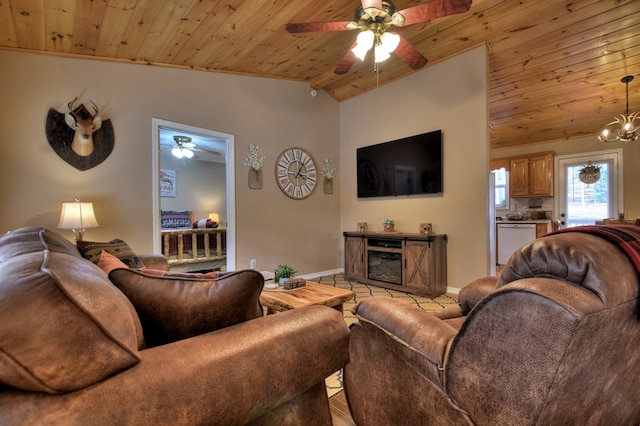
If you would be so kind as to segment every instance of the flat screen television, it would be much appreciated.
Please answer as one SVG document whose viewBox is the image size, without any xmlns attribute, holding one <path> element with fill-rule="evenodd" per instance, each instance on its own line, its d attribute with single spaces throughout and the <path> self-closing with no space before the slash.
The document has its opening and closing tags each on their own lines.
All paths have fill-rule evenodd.
<svg viewBox="0 0 640 426">
<path fill-rule="evenodd" d="M 357 190 L 358 198 L 420 195 L 442 193 L 443 162 L 442 155 L 442 130 L 438 130 L 369 146 L 357 148 Z"/>
</svg>

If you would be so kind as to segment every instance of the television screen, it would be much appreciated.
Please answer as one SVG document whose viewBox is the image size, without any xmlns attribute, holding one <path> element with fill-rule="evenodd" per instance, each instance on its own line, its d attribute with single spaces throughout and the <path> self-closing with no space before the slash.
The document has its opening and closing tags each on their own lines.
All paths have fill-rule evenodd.
<svg viewBox="0 0 640 426">
<path fill-rule="evenodd" d="M 438 130 L 357 149 L 357 188 L 358 198 L 380 197 L 442 193 L 442 130 Z"/>
</svg>

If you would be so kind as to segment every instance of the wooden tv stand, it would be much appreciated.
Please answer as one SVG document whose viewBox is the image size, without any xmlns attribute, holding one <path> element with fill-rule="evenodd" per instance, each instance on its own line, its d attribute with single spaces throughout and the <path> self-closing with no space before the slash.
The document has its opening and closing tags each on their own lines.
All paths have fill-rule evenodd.
<svg viewBox="0 0 640 426">
<path fill-rule="evenodd" d="M 378 233 L 368 232 L 343 232 L 344 239 L 345 277 L 369 284 L 411 293 L 432 297 L 446 293 L 447 281 L 446 275 L 447 267 L 446 254 L 447 236 L 443 234 L 433 234 L 429 235 L 391 232 Z"/>
</svg>

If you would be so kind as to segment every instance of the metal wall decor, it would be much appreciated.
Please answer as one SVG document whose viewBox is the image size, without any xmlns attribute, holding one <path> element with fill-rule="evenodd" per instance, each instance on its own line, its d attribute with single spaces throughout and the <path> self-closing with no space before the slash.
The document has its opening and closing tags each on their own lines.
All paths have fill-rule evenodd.
<svg viewBox="0 0 640 426">
<path fill-rule="evenodd" d="M 323 160 L 323 164 L 321 173 L 324 178 L 323 187 L 323 192 L 326 194 L 333 194 L 333 179 L 335 175 L 336 171 L 336 167 L 333 167 L 332 162 L 328 157 Z"/>
<path fill-rule="evenodd" d="M 110 119 L 104 120 L 98 115 L 99 109 L 94 102 L 90 100 L 92 112 L 87 109 L 84 104 L 76 105 L 77 97 L 67 104 L 69 110 L 64 113 L 57 112 L 54 108 L 50 108 L 46 119 L 46 135 L 50 145 L 60 158 L 79 170 L 84 171 L 94 167 L 106 160 L 113 150 L 114 144 L 114 132 Z"/>
<path fill-rule="evenodd" d="M 262 189 L 263 185 L 263 175 L 262 168 L 267 157 L 259 154 L 259 146 L 251 143 L 248 148 L 248 153 L 244 160 L 243 165 L 249 167 L 248 176 L 248 185 L 250 189 Z"/>
</svg>

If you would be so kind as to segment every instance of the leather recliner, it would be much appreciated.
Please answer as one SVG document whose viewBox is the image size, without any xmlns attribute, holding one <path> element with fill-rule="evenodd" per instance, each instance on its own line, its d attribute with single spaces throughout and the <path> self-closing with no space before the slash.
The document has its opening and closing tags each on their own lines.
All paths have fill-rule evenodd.
<svg viewBox="0 0 640 426">
<path fill-rule="evenodd" d="M 594 235 L 577 232 L 567 232 L 541 238 L 519 249 L 510 259 L 500 276 L 480 279 L 465 286 L 459 294 L 460 306 L 429 313 L 389 298 L 367 298 L 353 308 L 358 320 L 351 328 L 350 362 L 345 369 L 345 391 L 352 416 L 358 425 L 546 425 L 569 424 L 594 425 L 640 425 L 640 334 L 638 274 L 627 256 L 613 243 Z"/>
<path fill-rule="evenodd" d="M 150 277 L 140 271 L 113 270 L 108 277 L 102 269 L 80 256 L 76 247 L 54 232 L 35 227 L 16 230 L 0 237 L 0 424 L 121 425 L 201 424 L 214 425 L 258 424 L 293 425 L 303 424 L 320 425 L 332 424 L 324 379 L 348 363 L 349 331 L 340 313 L 328 307 L 314 306 L 263 317 L 259 297 L 264 281 L 261 274 L 250 270 L 229 273 L 216 280 Z M 164 265 L 157 257 L 147 259 L 156 268 Z M 152 345 L 146 338 L 154 335 Z"/>
</svg>

